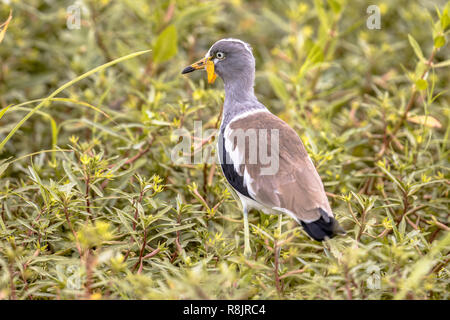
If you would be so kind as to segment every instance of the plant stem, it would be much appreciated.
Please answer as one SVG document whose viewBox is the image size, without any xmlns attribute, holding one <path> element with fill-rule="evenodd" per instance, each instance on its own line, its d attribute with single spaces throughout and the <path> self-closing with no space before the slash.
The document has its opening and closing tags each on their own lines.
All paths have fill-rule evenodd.
<svg viewBox="0 0 450 320">
<path fill-rule="evenodd" d="M 85 169 L 85 183 L 86 181 L 85 193 L 86 209 L 88 213 L 88 217 L 92 219 L 92 215 L 90 207 L 90 201 L 89 197 L 90 191 L 90 176 L 89 172 L 86 170 L 86 166 Z"/>
<path fill-rule="evenodd" d="M 144 229 L 143 242 L 140 252 L 138 262 L 134 265 L 133 270 L 134 271 L 138 265 L 141 265 L 142 261 L 143 254 L 145 250 L 145 248 L 147 241 L 147 231 L 148 230 Z"/>
<path fill-rule="evenodd" d="M 75 243 L 76 241 L 76 246 L 79 253 L 80 257 L 82 256 L 82 252 L 80 244 L 79 244 L 77 235 L 71 223 L 70 218 L 68 211 L 68 209 L 65 205 L 64 207 L 64 211 L 67 223 L 68 223 L 69 228 L 71 231 L 74 237 Z"/>
<path fill-rule="evenodd" d="M 377 160 L 381 158 L 387 150 L 388 146 L 395 136 L 407 118 L 407 116 L 414 104 L 415 99 L 417 95 L 418 91 L 415 84 L 413 83 L 411 96 L 405 109 L 400 119 L 396 124 L 392 131 L 385 140 L 383 145 L 380 151 L 377 156 Z M 427 66 L 420 78 L 422 81 L 430 68 L 433 60 L 438 48 L 434 47 L 432 52 L 426 64 Z"/>
<path fill-rule="evenodd" d="M 8 264 L 8 269 L 10 276 L 10 300 L 17 300 L 15 284 L 14 283 L 14 275 L 13 268 L 11 264 Z"/>
<path fill-rule="evenodd" d="M 274 267 L 274 271 L 275 283 L 277 291 L 279 297 L 281 297 L 282 293 L 282 284 L 280 283 L 279 270 L 279 260 L 280 248 L 278 248 L 277 238 L 274 241 L 274 262 L 275 266 Z"/>
</svg>

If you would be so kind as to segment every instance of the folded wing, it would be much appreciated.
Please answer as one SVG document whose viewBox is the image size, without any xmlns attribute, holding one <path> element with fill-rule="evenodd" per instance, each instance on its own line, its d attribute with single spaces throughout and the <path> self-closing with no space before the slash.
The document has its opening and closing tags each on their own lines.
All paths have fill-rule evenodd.
<svg viewBox="0 0 450 320">
<path fill-rule="evenodd" d="M 257 112 L 231 122 L 226 128 L 223 136 L 225 142 L 223 150 L 230 155 L 231 163 L 226 163 L 227 168 L 239 176 L 242 187 L 251 198 L 267 207 L 286 213 L 301 221 L 308 223 L 322 219 L 328 222 L 333 216 L 324 189 L 322 182 L 297 133 L 283 121 L 269 112 Z"/>
</svg>

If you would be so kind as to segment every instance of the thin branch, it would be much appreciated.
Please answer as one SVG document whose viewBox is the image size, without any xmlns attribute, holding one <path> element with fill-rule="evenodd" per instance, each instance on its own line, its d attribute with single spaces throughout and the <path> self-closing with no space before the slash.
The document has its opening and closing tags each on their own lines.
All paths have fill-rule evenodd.
<svg viewBox="0 0 450 320">
<path fill-rule="evenodd" d="M 16 288 L 14 282 L 14 274 L 13 269 L 11 264 L 8 264 L 8 269 L 10 276 L 10 300 L 17 300 L 16 292 Z"/>
<path fill-rule="evenodd" d="M 288 272 L 283 275 L 279 277 L 280 280 L 293 275 L 302 273 L 306 271 L 307 269 L 306 265 L 305 267 L 301 269 L 295 270 Z"/>
<path fill-rule="evenodd" d="M 142 265 L 142 261 L 144 250 L 145 252 L 145 248 L 147 241 L 147 231 L 148 230 L 144 229 L 143 242 L 140 252 L 138 261 L 133 268 L 133 272 L 139 264 L 141 267 L 139 269 L 141 270 Z M 140 273 L 140 271 L 137 272 Z"/>
<path fill-rule="evenodd" d="M 70 218 L 68 211 L 68 209 L 65 205 L 63 208 L 65 214 L 66 220 L 68 224 L 69 228 L 71 231 L 74 237 L 77 249 L 81 258 L 82 255 L 82 252 L 80 244 L 79 245 L 77 234 L 73 227 L 71 223 Z"/>
<path fill-rule="evenodd" d="M 279 259 L 280 249 L 278 246 L 277 239 L 275 239 L 274 242 L 274 255 L 275 259 L 274 263 L 275 263 L 274 269 L 275 283 L 277 291 L 279 298 L 282 294 L 282 289 L 283 291 L 282 284 L 280 281 L 279 270 Z"/>
<path fill-rule="evenodd" d="M 349 266 L 345 265 L 345 281 L 346 279 L 345 287 L 347 294 L 347 298 L 348 300 L 352 300 L 352 294 L 350 288 L 351 279 L 350 278 L 348 267 Z"/>
<path fill-rule="evenodd" d="M 389 144 L 394 138 L 397 133 L 407 118 L 407 116 L 414 104 L 418 91 L 415 84 L 413 84 L 412 89 L 412 93 L 405 110 L 402 115 L 400 119 L 396 124 L 392 131 L 385 140 L 380 151 L 377 156 L 377 159 L 379 159 L 383 156 L 387 149 Z M 432 65 L 432 62 L 436 53 L 438 50 L 438 48 L 434 47 L 432 52 L 426 64 L 427 65 L 420 78 L 422 81 Z"/>
<path fill-rule="evenodd" d="M 150 258 L 154 256 L 160 252 L 160 248 L 158 248 L 156 249 L 150 253 L 144 256 L 141 260 L 139 269 L 137 273 L 140 274 L 142 272 L 143 264 L 143 260 L 148 259 L 146 258 Z"/>
<path fill-rule="evenodd" d="M 85 190 L 85 196 L 86 206 L 88 214 L 88 217 L 92 219 L 92 215 L 90 207 L 90 174 L 87 169 L 85 165 L 84 167 L 85 171 L 85 181 L 86 185 Z"/>
</svg>

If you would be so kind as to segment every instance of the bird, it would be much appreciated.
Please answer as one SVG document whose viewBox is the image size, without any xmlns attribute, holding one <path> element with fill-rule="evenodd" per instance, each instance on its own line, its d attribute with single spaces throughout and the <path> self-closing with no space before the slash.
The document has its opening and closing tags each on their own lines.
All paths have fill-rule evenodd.
<svg viewBox="0 0 450 320">
<path fill-rule="evenodd" d="M 242 205 L 244 225 L 244 255 L 248 257 L 251 253 L 249 238 L 248 213 L 252 208 L 269 214 L 288 215 L 301 225 L 307 234 L 316 241 L 323 241 L 345 232 L 333 215 L 322 181 L 298 134 L 285 122 L 272 113 L 257 98 L 254 91 L 255 69 L 255 59 L 250 45 L 242 40 L 231 38 L 225 38 L 214 43 L 203 58 L 183 69 L 181 73 L 185 74 L 198 70 L 206 70 L 208 82 L 213 84 L 217 76 L 223 80 L 225 93 L 221 123 L 218 135 L 217 149 L 222 172 L 231 188 L 237 195 Z"/>
</svg>

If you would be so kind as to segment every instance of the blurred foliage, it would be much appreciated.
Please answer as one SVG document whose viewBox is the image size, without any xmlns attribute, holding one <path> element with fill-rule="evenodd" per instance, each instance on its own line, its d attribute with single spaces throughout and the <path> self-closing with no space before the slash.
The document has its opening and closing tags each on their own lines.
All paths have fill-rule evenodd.
<svg viewBox="0 0 450 320">
<path fill-rule="evenodd" d="M 96 0 L 72 1 L 43 0 L 1 0 L 0 5 L 0 109 L 0 174 L 0 299 L 233 299 L 449 299 L 449 116 L 450 59 L 448 42 L 450 5 L 444 1 L 377 1 L 381 16 L 381 30 L 366 28 L 368 2 L 339 0 L 281 1 L 198 1 Z M 252 44 L 257 66 L 255 93 L 262 102 L 294 128 L 302 138 L 324 182 L 335 215 L 349 233 L 321 244 L 312 240 L 288 217 L 279 218 L 254 211 L 250 213 L 252 257 L 246 260 L 243 255 L 243 224 L 240 210 L 216 164 L 182 164 L 171 162 L 170 153 L 179 140 L 173 130 L 184 127 L 193 134 L 195 120 L 202 120 L 203 130 L 217 128 L 224 95 L 221 81 L 208 87 L 205 74 L 198 72 L 189 77 L 179 75 L 182 68 L 201 57 L 216 40 L 226 37 L 239 38 Z M 80 28 L 69 28 L 68 21 L 75 21 L 73 8 L 81 10 Z M 205 136 L 195 152 L 202 152 L 213 145 L 213 139 Z M 153 51 L 125 58 L 98 69 L 93 68 L 147 48 Z"/>
</svg>

